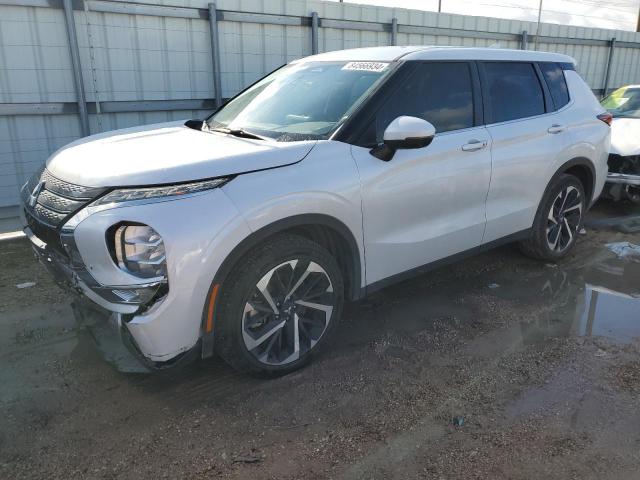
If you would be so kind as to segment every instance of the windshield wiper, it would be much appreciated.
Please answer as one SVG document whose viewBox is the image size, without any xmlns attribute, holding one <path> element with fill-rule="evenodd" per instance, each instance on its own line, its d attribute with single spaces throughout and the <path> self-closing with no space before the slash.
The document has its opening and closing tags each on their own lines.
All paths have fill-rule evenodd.
<svg viewBox="0 0 640 480">
<path fill-rule="evenodd" d="M 209 128 L 209 132 L 210 131 L 228 134 L 238 137 L 245 138 L 261 140 L 265 140 L 265 137 L 260 136 L 242 129 L 231 129 L 227 127 L 216 127 L 214 128 Z"/>
</svg>

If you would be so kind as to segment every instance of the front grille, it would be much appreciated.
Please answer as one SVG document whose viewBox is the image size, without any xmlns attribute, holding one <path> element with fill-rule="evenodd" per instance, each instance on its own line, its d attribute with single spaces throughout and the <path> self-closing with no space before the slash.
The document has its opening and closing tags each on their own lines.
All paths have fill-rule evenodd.
<svg viewBox="0 0 640 480">
<path fill-rule="evenodd" d="M 87 187 L 67 182 L 53 176 L 47 169 L 42 169 L 30 179 L 23 193 L 23 198 L 27 212 L 38 221 L 50 227 L 60 228 L 67 219 L 104 192 L 105 188 Z M 29 205 L 29 198 L 35 190 L 37 194 L 37 202 L 34 206 Z M 43 185 L 38 193 L 37 189 L 39 184 Z"/>
<path fill-rule="evenodd" d="M 81 200 L 72 200 L 55 194 L 48 190 L 43 190 L 38 197 L 38 203 L 44 208 L 61 213 L 67 213 L 75 211 L 81 208 L 85 203 Z"/>
<path fill-rule="evenodd" d="M 40 182 L 45 182 L 45 189 L 50 192 L 59 196 L 69 199 L 83 200 L 87 201 L 95 199 L 99 195 L 106 189 L 98 187 L 86 187 L 66 182 L 53 176 L 48 170 L 44 169 L 40 178 Z"/>
<path fill-rule="evenodd" d="M 38 202 L 33 208 L 30 213 L 45 224 L 55 227 L 60 226 L 67 214 L 63 213 L 59 213 L 49 209 L 45 207 Z"/>
<path fill-rule="evenodd" d="M 64 225 L 65 221 L 104 192 L 105 188 L 87 187 L 70 183 L 53 176 L 48 170 L 42 167 L 27 183 L 22 193 L 26 219 L 29 227 L 37 237 L 61 253 L 66 254 L 60 240 L 60 228 Z M 35 195 L 36 203 L 31 205 L 29 201 Z"/>
</svg>

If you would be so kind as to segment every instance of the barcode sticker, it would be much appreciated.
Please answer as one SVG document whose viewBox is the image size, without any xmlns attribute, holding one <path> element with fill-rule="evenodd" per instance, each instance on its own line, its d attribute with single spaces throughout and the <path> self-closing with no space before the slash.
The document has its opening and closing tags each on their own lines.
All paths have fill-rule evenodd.
<svg viewBox="0 0 640 480">
<path fill-rule="evenodd" d="M 342 70 L 356 70 L 361 71 L 382 72 L 388 67 L 389 63 L 379 62 L 366 62 L 359 61 L 355 62 L 350 62 L 346 64 L 342 67 Z"/>
</svg>

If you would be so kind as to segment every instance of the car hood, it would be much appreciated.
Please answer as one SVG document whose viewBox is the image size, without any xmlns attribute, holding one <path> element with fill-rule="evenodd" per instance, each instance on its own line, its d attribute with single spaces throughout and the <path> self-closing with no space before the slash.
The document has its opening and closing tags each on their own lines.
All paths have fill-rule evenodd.
<svg viewBox="0 0 640 480">
<path fill-rule="evenodd" d="M 74 142 L 55 152 L 47 161 L 47 169 L 56 177 L 68 182 L 89 187 L 109 187 L 134 186 L 176 183 L 261 170 L 293 164 L 303 159 L 315 145 L 316 141 L 286 142 L 240 138 L 225 134 L 195 130 L 184 126 L 184 122 L 170 122 L 126 129 L 90 136 Z"/>
<path fill-rule="evenodd" d="M 617 154 L 623 156 L 640 155 L 640 119 L 628 118 L 614 118 L 611 127 L 611 144 L 610 153 Z"/>
</svg>

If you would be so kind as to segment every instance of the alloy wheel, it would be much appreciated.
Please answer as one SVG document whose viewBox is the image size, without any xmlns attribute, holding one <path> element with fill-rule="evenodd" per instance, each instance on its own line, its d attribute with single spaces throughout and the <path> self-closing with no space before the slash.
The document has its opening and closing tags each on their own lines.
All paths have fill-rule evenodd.
<svg viewBox="0 0 640 480">
<path fill-rule="evenodd" d="M 335 306 L 335 297 L 331 281 L 325 270 L 312 260 L 295 259 L 280 264 L 268 271 L 256 284 L 245 305 L 242 317 L 242 333 L 245 347 L 260 363 L 271 365 L 285 365 L 300 359 L 304 354 L 313 349 L 327 329 Z"/>
<path fill-rule="evenodd" d="M 570 245 L 581 224 L 583 208 L 583 201 L 580 192 L 576 187 L 569 185 L 562 189 L 554 201 L 548 214 L 547 225 L 547 240 L 550 250 L 554 252 L 561 253 L 567 249 Z"/>
</svg>

